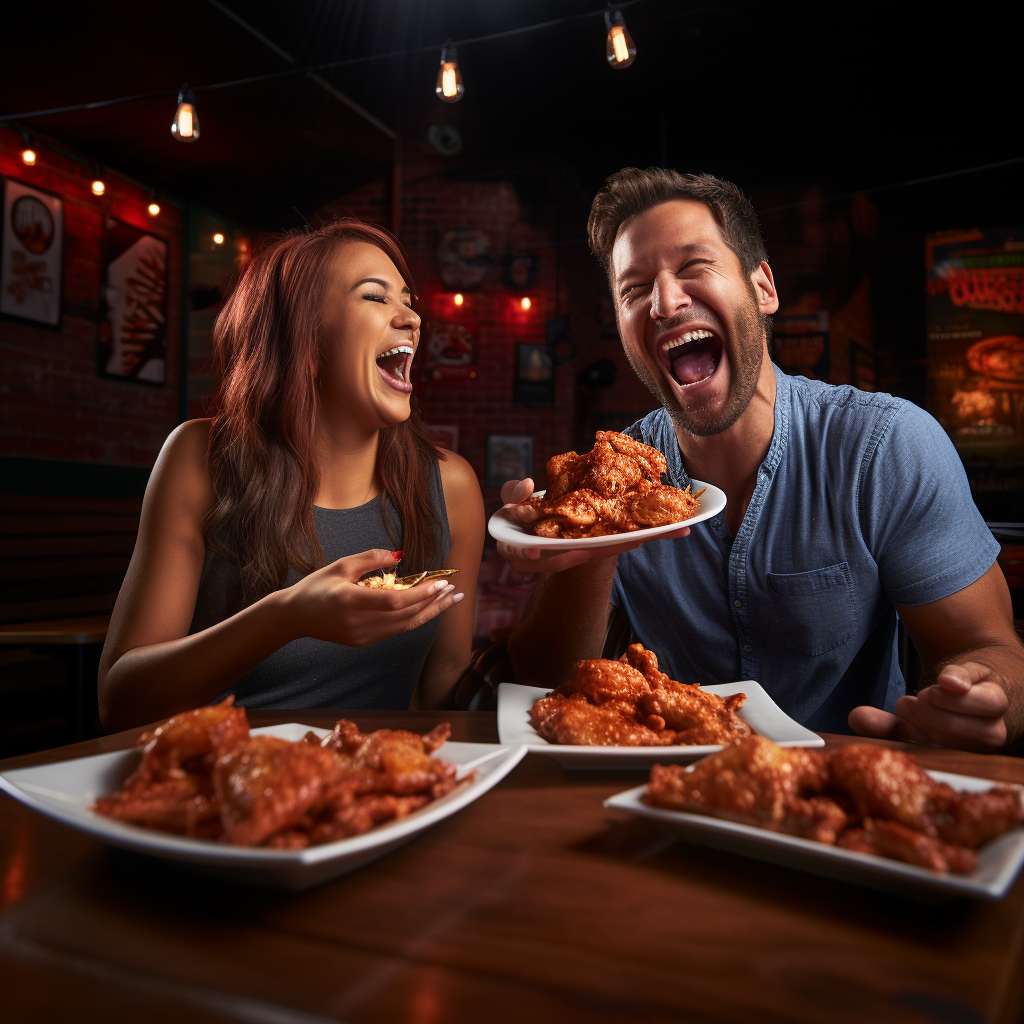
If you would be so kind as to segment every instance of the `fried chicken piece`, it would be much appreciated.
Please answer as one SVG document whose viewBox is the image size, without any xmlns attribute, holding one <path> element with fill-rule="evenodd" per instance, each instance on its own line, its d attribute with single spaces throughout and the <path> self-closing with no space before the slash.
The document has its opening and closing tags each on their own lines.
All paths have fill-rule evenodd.
<svg viewBox="0 0 1024 1024">
<path fill-rule="evenodd" d="M 227 840 L 237 845 L 256 846 L 278 832 L 293 827 L 310 810 L 317 809 L 329 787 L 337 783 L 350 769 L 333 750 L 302 743 L 293 743 L 275 736 L 262 735 L 253 737 L 219 758 L 213 770 L 213 786 Z"/>
<path fill-rule="evenodd" d="M 406 795 L 430 792 L 434 799 L 450 791 L 456 783 L 457 767 L 429 756 L 444 744 L 450 736 L 450 723 L 442 723 L 425 735 L 399 730 L 382 729 L 363 735 L 355 723 L 342 719 L 337 723 L 333 732 L 323 740 L 324 747 L 346 754 L 351 769 L 372 771 L 375 781 L 375 791 Z"/>
<path fill-rule="evenodd" d="M 736 713 L 746 700 L 746 695 L 741 693 L 724 698 L 695 686 L 680 683 L 666 677 L 659 689 L 640 697 L 637 703 L 637 714 L 639 719 L 655 730 L 670 729 L 679 733 L 678 744 L 717 744 L 726 745 L 751 735 L 752 729 Z"/>
<path fill-rule="evenodd" d="M 531 710 L 531 722 L 538 734 L 551 743 L 561 744 L 605 746 L 667 746 L 674 741 L 674 733 L 667 731 L 658 733 L 639 723 L 630 713 L 633 706 L 614 699 L 597 707 L 590 703 L 582 692 L 569 697 L 554 694 L 537 702 Z"/>
<path fill-rule="evenodd" d="M 1024 821 L 1024 802 L 1020 789 L 997 785 L 983 793 L 961 792 L 935 780 L 923 770 L 912 755 L 871 744 L 851 744 L 833 751 L 828 761 L 833 785 L 850 794 L 862 816 L 898 822 L 906 827 L 953 844 L 974 848 Z"/>
<path fill-rule="evenodd" d="M 927 868 L 933 871 L 943 873 L 950 871 L 961 874 L 968 874 L 976 868 L 978 860 L 977 854 L 964 846 L 946 843 L 895 821 L 865 818 L 862 828 L 852 828 L 842 833 L 835 845 L 856 852 L 873 854 Z"/>
<path fill-rule="evenodd" d="M 139 776 L 135 782 L 108 796 L 98 798 L 92 808 L 97 813 L 119 820 L 172 833 L 215 838 L 220 832 L 217 808 L 208 777 L 195 773 L 182 773 L 178 776 L 160 781 Z"/>
<path fill-rule="evenodd" d="M 658 485 L 640 493 L 629 505 L 628 514 L 637 525 L 644 528 L 655 527 L 683 521 L 692 517 L 699 507 L 698 497 L 692 494 L 690 487 L 684 490 L 669 486 Z"/>
<path fill-rule="evenodd" d="M 591 659 L 578 661 L 569 680 L 559 685 L 554 692 L 569 697 L 577 693 L 583 694 L 591 704 L 601 705 L 615 699 L 634 706 L 642 696 L 651 694 L 650 684 L 643 674 L 634 667 L 621 661 L 614 661 L 606 659 Z"/>
<path fill-rule="evenodd" d="M 339 790 L 334 799 L 320 814 L 308 832 L 310 846 L 361 834 L 385 822 L 401 819 L 431 802 L 432 797 L 425 794 L 399 796 L 389 793 L 373 794 L 343 798 L 343 790 Z"/>
<path fill-rule="evenodd" d="M 184 770 L 209 772 L 219 755 L 232 749 L 249 737 L 249 726 L 244 708 L 233 706 L 234 696 L 230 695 L 222 702 L 174 716 L 151 732 L 142 733 L 137 743 L 144 748 L 142 761 L 135 775 L 148 779 L 166 779 L 180 777 Z M 131 786 L 134 775 L 125 784 Z"/>
<path fill-rule="evenodd" d="M 831 844 L 848 821 L 848 817 L 836 801 L 821 794 L 828 780 L 828 770 L 824 758 L 815 752 L 798 748 L 783 748 L 757 735 L 746 738 L 699 762 L 689 771 L 681 765 L 653 766 L 644 800 L 655 806 L 710 815 Z"/>
</svg>

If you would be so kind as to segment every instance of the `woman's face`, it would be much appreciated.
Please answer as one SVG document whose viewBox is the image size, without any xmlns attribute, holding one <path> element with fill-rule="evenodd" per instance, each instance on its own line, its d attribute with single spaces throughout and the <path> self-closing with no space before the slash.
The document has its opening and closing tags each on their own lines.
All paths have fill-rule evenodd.
<svg viewBox="0 0 1024 1024">
<path fill-rule="evenodd" d="M 341 244 L 334 257 L 325 299 L 322 336 L 321 401 L 326 415 L 356 421 L 361 427 L 372 430 L 403 422 L 410 416 L 410 369 L 420 336 L 420 318 L 411 307 L 412 293 L 393 262 L 382 250 L 369 242 L 352 241 Z"/>
</svg>

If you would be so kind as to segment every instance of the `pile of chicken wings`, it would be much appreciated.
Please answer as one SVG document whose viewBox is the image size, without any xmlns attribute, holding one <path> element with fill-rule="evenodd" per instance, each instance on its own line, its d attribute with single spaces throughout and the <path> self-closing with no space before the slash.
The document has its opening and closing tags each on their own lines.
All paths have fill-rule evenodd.
<svg viewBox="0 0 1024 1024">
<path fill-rule="evenodd" d="M 735 713 L 747 699 L 743 693 L 724 698 L 702 690 L 699 685 L 678 683 L 659 670 L 656 654 L 639 644 L 632 644 L 618 661 L 605 659 L 579 660 L 569 680 L 535 703 L 531 711 L 531 723 L 540 736 L 554 744 L 616 746 L 725 745 L 751 734 L 750 726 Z"/>
<path fill-rule="evenodd" d="M 623 533 L 680 522 L 693 516 L 699 508 L 698 495 L 693 495 L 689 487 L 684 490 L 662 484 L 661 477 L 668 467 L 661 452 L 626 435 L 611 431 L 598 431 L 591 451 L 582 455 L 571 452 L 552 457 L 547 464 L 548 487 L 544 495 L 535 495 L 528 500 L 542 515 L 532 526 L 536 535 L 544 537 L 584 538 Z"/>
<path fill-rule="evenodd" d="M 143 749 L 142 762 L 119 791 L 98 799 L 93 808 L 97 813 L 150 828 L 238 845 L 297 850 L 359 834 L 380 824 L 404 817 L 459 786 L 455 766 L 431 756 L 450 736 L 450 725 L 444 722 L 425 735 L 387 728 L 363 735 L 356 724 L 343 718 L 323 740 L 311 731 L 298 743 L 268 735 L 250 735 L 246 713 L 228 697 L 224 702 L 178 715 L 138 740 Z"/>
<path fill-rule="evenodd" d="M 998 785 L 983 793 L 961 792 L 928 776 L 911 754 L 869 744 L 848 744 L 826 753 L 797 748 L 784 749 L 761 736 L 750 736 L 699 762 L 689 770 L 677 765 L 653 766 L 645 797 L 647 803 L 668 809 L 707 814 L 864 853 L 870 853 L 924 867 L 937 872 L 970 873 L 978 864 L 977 847 L 1024 821 L 1024 805 L 1020 788 Z"/>
</svg>

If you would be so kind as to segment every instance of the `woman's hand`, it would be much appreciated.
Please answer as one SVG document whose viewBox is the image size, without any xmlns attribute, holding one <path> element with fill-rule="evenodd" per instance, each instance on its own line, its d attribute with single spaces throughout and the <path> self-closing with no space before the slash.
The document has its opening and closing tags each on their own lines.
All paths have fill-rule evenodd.
<svg viewBox="0 0 1024 1024">
<path fill-rule="evenodd" d="M 386 637 L 417 628 L 462 600 L 464 595 L 443 580 L 426 582 L 407 590 L 386 590 L 357 586 L 357 581 L 368 572 L 378 568 L 393 568 L 403 553 L 374 549 L 340 559 L 309 575 L 283 592 L 281 596 L 297 637 L 309 637 L 353 647 L 364 647 Z"/>
<path fill-rule="evenodd" d="M 641 546 L 645 541 L 624 541 L 620 543 L 601 547 L 558 551 L 547 555 L 541 547 L 518 547 L 499 542 L 497 546 L 499 553 L 510 564 L 514 571 L 522 575 L 559 572 L 593 560 L 603 560 Z M 512 518 L 524 527 L 528 527 L 538 519 L 540 514 L 534 507 L 523 503 L 533 494 L 534 482 L 530 477 L 520 481 L 508 481 L 502 486 L 501 497 Z M 690 532 L 688 527 L 682 526 L 675 530 L 657 535 L 659 540 L 685 536 Z"/>
</svg>

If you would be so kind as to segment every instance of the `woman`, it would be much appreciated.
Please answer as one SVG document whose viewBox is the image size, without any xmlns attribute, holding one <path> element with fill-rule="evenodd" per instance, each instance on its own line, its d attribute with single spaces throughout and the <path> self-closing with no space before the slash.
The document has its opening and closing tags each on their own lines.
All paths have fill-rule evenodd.
<svg viewBox="0 0 1024 1024">
<path fill-rule="evenodd" d="M 483 543 L 484 513 L 477 477 L 463 458 L 433 447 L 412 404 L 409 371 L 420 337 L 420 318 L 413 309 L 414 286 L 401 250 L 387 231 L 346 219 L 312 232 L 279 238 L 255 256 L 217 320 L 214 342 L 222 382 L 217 416 L 183 423 L 166 440 L 147 487 L 135 552 L 116 603 L 99 670 L 100 715 L 107 730 L 127 728 L 216 700 L 230 691 L 244 707 L 407 707 L 415 697 L 423 706 L 442 706 L 469 660 L 477 578 Z M 453 586 L 442 580 L 399 591 L 361 588 L 355 582 L 374 569 L 405 574 L 442 566 L 459 569 Z"/>
</svg>

